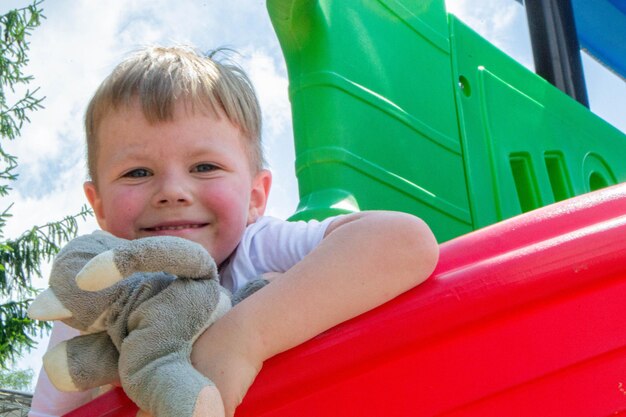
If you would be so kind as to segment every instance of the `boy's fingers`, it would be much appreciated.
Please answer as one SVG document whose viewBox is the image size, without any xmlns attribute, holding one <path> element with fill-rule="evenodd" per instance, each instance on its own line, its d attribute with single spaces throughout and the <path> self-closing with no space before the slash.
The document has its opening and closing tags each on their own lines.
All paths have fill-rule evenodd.
<svg viewBox="0 0 626 417">
<path fill-rule="evenodd" d="M 225 417 L 225 411 L 223 401 L 219 392 L 215 386 L 205 386 L 200 392 L 194 408 L 193 417 Z"/>
</svg>

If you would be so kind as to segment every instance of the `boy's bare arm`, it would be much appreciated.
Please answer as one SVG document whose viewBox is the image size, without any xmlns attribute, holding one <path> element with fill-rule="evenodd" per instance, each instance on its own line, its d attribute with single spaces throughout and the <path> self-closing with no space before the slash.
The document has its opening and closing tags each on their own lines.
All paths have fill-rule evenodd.
<svg viewBox="0 0 626 417">
<path fill-rule="evenodd" d="M 331 224 L 319 246 L 300 262 L 254 295 L 239 304 L 206 331 L 195 343 L 192 354 L 194 366 L 215 381 L 224 399 L 227 415 L 232 415 L 266 359 L 297 345 L 342 322 L 380 305 L 424 281 L 434 269 L 438 258 L 438 246 L 434 237 L 424 222 L 407 214 L 391 212 L 365 212 L 339 218 Z"/>
</svg>

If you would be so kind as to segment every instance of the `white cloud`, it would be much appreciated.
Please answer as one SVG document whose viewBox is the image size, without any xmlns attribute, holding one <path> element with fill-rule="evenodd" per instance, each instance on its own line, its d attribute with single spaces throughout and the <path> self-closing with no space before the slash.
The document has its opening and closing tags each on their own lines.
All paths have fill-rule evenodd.
<svg viewBox="0 0 626 417">
<path fill-rule="evenodd" d="M 265 134 L 271 145 L 276 136 L 285 134 L 287 125 L 290 121 L 290 108 L 288 100 L 288 83 L 285 74 L 284 66 L 263 49 L 252 49 L 250 47 L 243 51 L 244 60 L 242 66 L 249 76 L 255 87 L 258 96 L 264 116 L 264 122 Z"/>
<path fill-rule="evenodd" d="M 623 132 L 626 132 L 626 119 L 624 110 L 626 107 L 626 83 L 623 79 L 612 73 L 596 60 L 584 52 L 582 58 L 590 105 L 591 109 Z"/>
<path fill-rule="evenodd" d="M 288 98 L 288 82 L 285 74 L 284 61 L 272 54 L 265 48 L 259 48 L 255 46 L 250 46 L 242 50 L 243 61 L 241 63 L 255 87 L 263 114 L 263 138 L 266 157 L 269 167 L 272 171 L 274 179 L 269 201 L 267 214 L 277 217 L 285 218 L 294 213 L 297 203 L 297 186 L 294 167 L 294 147 L 292 134 L 291 113 Z"/>
<path fill-rule="evenodd" d="M 529 68 L 534 68 L 532 57 L 524 7 L 520 4 L 512 0 L 480 0 L 480 7 L 476 7 L 478 2 L 470 0 L 446 0 L 446 7 L 449 12 L 455 15 L 479 34 Z"/>
</svg>

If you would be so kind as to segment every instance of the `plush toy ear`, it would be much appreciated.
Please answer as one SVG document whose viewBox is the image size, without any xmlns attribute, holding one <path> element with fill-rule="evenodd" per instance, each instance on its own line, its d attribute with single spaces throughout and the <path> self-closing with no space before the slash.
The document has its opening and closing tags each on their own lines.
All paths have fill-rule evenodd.
<svg viewBox="0 0 626 417">
<path fill-rule="evenodd" d="M 40 294 L 37 297 L 31 304 L 27 313 L 30 318 L 38 320 L 59 320 L 71 318 L 72 314 L 61 302 L 56 296 L 52 290 L 48 288 Z"/>
</svg>

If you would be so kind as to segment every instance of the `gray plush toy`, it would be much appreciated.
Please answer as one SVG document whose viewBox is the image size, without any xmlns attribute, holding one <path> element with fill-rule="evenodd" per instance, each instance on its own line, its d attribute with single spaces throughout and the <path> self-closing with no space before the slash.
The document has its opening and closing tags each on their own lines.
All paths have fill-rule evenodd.
<svg viewBox="0 0 626 417">
<path fill-rule="evenodd" d="M 106 232 L 96 232 L 75 239 L 62 249 L 53 263 L 49 287 L 32 304 L 28 315 L 38 320 L 60 320 L 81 331 L 82 335 L 57 345 L 44 356 L 44 366 L 52 383 L 62 391 L 84 390 L 119 381 L 127 394 L 139 407 L 157 417 L 218 416 L 224 413 L 220 396 L 213 383 L 194 369 L 190 362 L 191 345 L 203 331 L 232 307 L 230 293 L 219 285 L 216 263 L 202 246 L 188 240 L 169 236 L 145 238 L 131 241 L 118 238 Z M 240 299 L 264 285 L 266 281 L 258 280 L 234 297 Z"/>
</svg>

